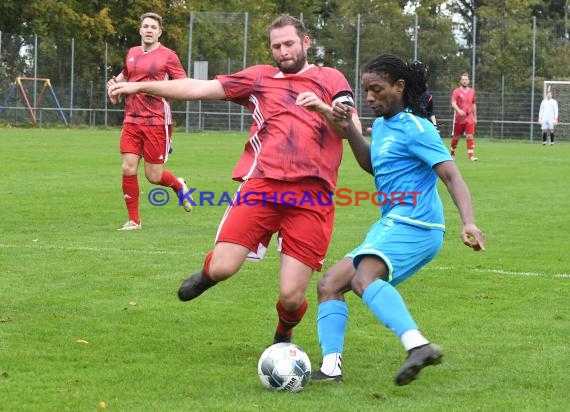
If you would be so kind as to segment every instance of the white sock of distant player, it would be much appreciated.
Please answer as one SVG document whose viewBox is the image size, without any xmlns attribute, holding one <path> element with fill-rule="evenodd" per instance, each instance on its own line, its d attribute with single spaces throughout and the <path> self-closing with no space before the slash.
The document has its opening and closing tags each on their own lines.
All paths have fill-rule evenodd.
<svg viewBox="0 0 570 412">
<path fill-rule="evenodd" d="M 336 376 L 341 375 L 342 353 L 335 352 L 324 355 L 322 364 L 321 368 L 321 372 L 329 376 Z"/>
<path fill-rule="evenodd" d="M 403 345 L 407 352 L 408 351 L 416 347 L 424 345 L 430 343 L 417 329 L 413 329 L 407 331 L 402 334 L 400 338 Z"/>
</svg>

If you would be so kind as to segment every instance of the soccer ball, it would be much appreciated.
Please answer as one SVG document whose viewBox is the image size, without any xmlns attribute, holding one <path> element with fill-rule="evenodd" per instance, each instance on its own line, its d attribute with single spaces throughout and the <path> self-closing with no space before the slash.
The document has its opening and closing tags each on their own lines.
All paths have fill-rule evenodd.
<svg viewBox="0 0 570 412">
<path fill-rule="evenodd" d="M 303 349 L 296 345 L 291 343 L 277 343 L 267 348 L 260 357 L 258 364 L 258 374 L 262 383 L 266 388 L 279 391 L 298 392 L 302 390 L 309 380 L 311 373 L 311 364 L 309 358 Z"/>
</svg>

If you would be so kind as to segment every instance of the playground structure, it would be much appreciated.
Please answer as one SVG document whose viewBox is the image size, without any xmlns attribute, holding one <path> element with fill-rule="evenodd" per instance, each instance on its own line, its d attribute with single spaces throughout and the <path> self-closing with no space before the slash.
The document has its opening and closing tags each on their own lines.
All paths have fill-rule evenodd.
<svg viewBox="0 0 570 412">
<path fill-rule="evenodd" d="M 7 107 L 19 91 L 28 110 L 32 124 L 35 126 L 38 120 L 37 115 L 37 110 L 41 107 L 41 103 L 47 90 L 49 90 L 54 100 L 56 107 L 56 109 L 65 125 L 68 126 L 68 121 L 62 109 L 57 96 L 49 78 L 27 77 L 17 77 L 15 82 L 10 87 L 4 96 L 3 107 Z M 31 103 L 23 83 L 25 81 L 43 82 L 43 86 L 33 105 Z M 1 108 L 0 112 L 4 110 Z"/>
</svg>

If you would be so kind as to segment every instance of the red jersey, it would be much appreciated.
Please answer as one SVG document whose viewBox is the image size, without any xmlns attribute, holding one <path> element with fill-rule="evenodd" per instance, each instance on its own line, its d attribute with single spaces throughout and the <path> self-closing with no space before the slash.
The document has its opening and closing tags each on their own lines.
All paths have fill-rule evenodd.
<svg viewBox="0 0 570 412">
<path fill-rule="evenodd" d="M 474 123 L 473 112 L 473 106 L 476 102 L 475 90 L 469 87 L 465 89 L 460 87 L 453 90 L 451 101 L 457 103 L 458 107 L 466 113 L 466 116 L 461 116 L 454 110 L 454 123 L 459 124 Z"/>
<path fill-rule="evenodd" d="M 256 65 L 234 74 L 217 76 L 225 91 L 228 100 L 247 107 L 252 113 L 253 121 L 250 131 L 250 138 L 246 144 L 242 155 L 235 167 L 232 176 L 234 180 L 242 181 L 252 178 L 266 178 L 284 181 L 297 181 L 307 178 L 318 178 L 324 181 L 326 189 L 335 189 L 343 148 L 342 139 L 335 133 L 322 115 L 295 104 L 298 93 L 312 91 L 326 104 L 331 105 L 336 98 L 348 98 L 351 102 L 353 94 L 348 82 L 342 73 L 335 69 L 326 67 L 311 66 L 302 72 L 294 74 L 283 74 L 278 68 L 267 65 Z"/>
<path fill-rule="evenodd" d="M 148 52 L 144 52 L 142 46 L 137 46 L 130 49 L 126 58 L 126 64 L 122 71 L 123 76 L 130 82 L 154 81 L 185 78 L 186 74 L 176 53 L 159 43 L 159 47 Z M 143 94 L 137 94 L 126 97 L 124 123 L 129 123 L 149 125 L 172 125 L 172 119 L 169 101 L 165 98 Z"/>
</svg>

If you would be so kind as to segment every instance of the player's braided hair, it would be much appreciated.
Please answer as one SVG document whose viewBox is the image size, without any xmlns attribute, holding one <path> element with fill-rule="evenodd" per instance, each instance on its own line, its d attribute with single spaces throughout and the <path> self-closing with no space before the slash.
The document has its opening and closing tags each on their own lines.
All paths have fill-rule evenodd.
<svg viewBox="0 0 570 412">
<path fill-rule="evenodd" d="M 421 61 L 406 61 L 392 54 L 382 54 L 369 61 L 365 67 L 363 72 L 375 73 L 383 76 L 392 85 L 402 78 L 405 82 L 404 93 L 403 98 L 405 106 L 410 108 L 413 113 L 422 117 L 428 117 L 425 109 L 421 107 L 420 102 L 421 96 L 427 89 L 427 83 L 429 79 L 429 70 Z"/>
</svg>

